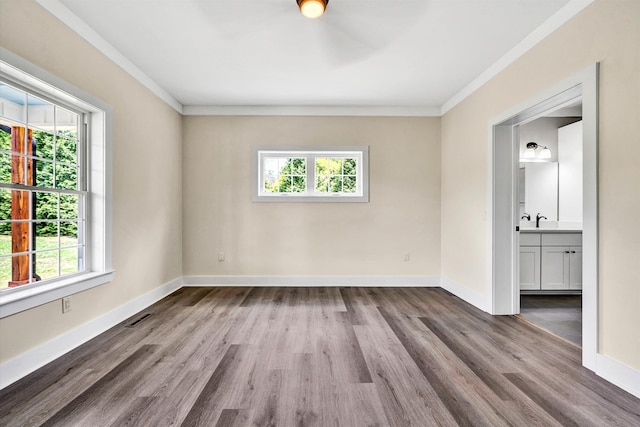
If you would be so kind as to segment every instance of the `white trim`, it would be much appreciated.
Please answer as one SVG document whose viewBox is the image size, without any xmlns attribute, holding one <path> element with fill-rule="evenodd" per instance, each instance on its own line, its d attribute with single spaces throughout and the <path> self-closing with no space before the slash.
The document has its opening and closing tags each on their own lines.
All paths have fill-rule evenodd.
<svg viewBox="0 0 640 427">
<path fill-rule="evenodd" d="M 177 278 L 100 316 L 90 321 L 7 361 L 0 365 L 0 389 L 4 388 L 50 362 L 63 355 L 146 308 L 182 287 L 182 278 Z"/>
<path fill-rule="evenodd" d="M 583 280 L 582 305 L 583 309 L 582 326 L 583 330 L 582 357 L 582 365 L 592 370 L 596 364 L 599 351 L 599 327 L 600 323 L 599 310 L 599 275 L 600 271 L 599 256 L 599 184 L 598 180 L 599 160 L 598 154 L 599 116 L 599 63 L 595 63 L 581 73 L 583 108 L 582 120 L 583 126 L 583 231 L 582 235 L 583 255 Z"/>
<path fill-rule="evenodd" d="M 157 96 L 178 112 L 182 114 L 183 106 L 176 100 L 163 88 L 124 56 L 114 47 L 103 38 L 94 30 L 58 0 L 36 0 L 37 3 L 61 21 L 99 51 Z"/>
<path fill-rule="evenodd" d="M 58 0 L 36 0 L 37 3 L 61 21 L 157 96 L 181 114 L 191 116 L 240 116 L 244 115 L 257 116 L 271 115 L 277 116 L 373 116 L 410 117 L 439 117 L 443 115 L 486 83 L 593 2 L 595 0 L 571 0 L 520 42 L 441 106 L 289 106 L 267 105 L 212 105 L 208 106 L 188 105 L 183 106 L 163 88 L 129 60 L 68 8 Z"/>
<path fill-rule="evenodd" d="M 449 111 L 493 78 L 551 34 L 575 16 L 595 0 L 570 0 L 569 2 L 515 46 L 441 106 L 440 115 L 443 115 Z"/>
<path fill-rule="evenodd" d="M 436 276 L 184 276 L 183 281 L 185 287 L 196 286 L 241 286 L 262 287 L 279 286 L 288 287 L 292 286 L 301 287 L 335 287 L 348 286 L 371 287 L 435 287 L 440 286 L 440 279 Z"/>
<path fill-rule="evenodd" d="M 598 125 L 598 63 L 596 63 L 512 108 L 489 121 L 489 152 L 492 157 L 504 150 L 506 144 L 513 148 L 513 141 L 506 134 L 494 133 L 496 129 L 509 128 L 527 121 L 561 105 L 565 100 L 581 96 L 583 103 L 583 155 L 584 159 L 583 180 L 584 195 L 583 204 L 583 272 L 582 363 L 586 368 L 595 371 L 597 367 L 596 361 L 598 354 L 598 224 L 597 174 L 598 166 L 597 147 Z M 515 231 L 517 212 L 508 218 L 504 215 L 497 215 L 495 204 L 507 203 L 507 195 L 502 187 L 494 187 L 494 176 L 500 172 L 500 181 L 506 182 L 508 176 L 514 182 L 507 184 L 515 186 L 517 182 L 513 172 L 503 168 L 515 168 L 514 164 L 506 165 L 505 161 L 499 164 L 492 160 L 487 178 L 491 189 L 490 193 L 491 233 L 487 243 L 489 283 L 491 287 L 492 307 L 491 314 L 519 314 L 519 296 L 517 278 L 517 245 L 518 237 Z M 507 275 L 503 270 L 501 279 L 496 276 L 496 266 L 494 262 L 499 258 L 505 268 L 511 268 L 514 280 L 504 279 Z M 505 225 L 509 227 L 510 246 L 505 245 Z M 503 145 L 497 150 L 493 142 Z M 497 237 L 501 238 L 500 245 L 496 246 Z M 515 202 L 510 204 L 515 212 Z M 512 191 L 508 197 L 515 197 Z"/>
<path fill-rule="evenodd" d="M 0 294 L 0 318 L 6 317 L 70 295 L 84 291 L 113 281 L 115 276 L 115 271 L 110 271 L 101 273 L 91 273 L 65 278 L 41 285 L 26 287 L 18 292 L 14 292 L 10 289 Z"/>
<path fill-rule="evenodd" d="M 294 106 L 276 105 L 254 106 L 250 105 L 226 106 L 204 106 L 184 105 L 182 114 L 186 116 L 343 116 L 384 117 L 440 117 L 440 107 L 434 106 L 312 106 Z"/>
<path fill-rule="evenodd" d="M 490 298 L 456 282 L 442 276 L 440 286 L 444 289 L 468 303 L 485 312 L 490 313 L 491 303 Z"/>
<path fill-rule="evenodd" d="M 640 399 L 640 372 L 609 357 L 601 354 L 598 354 L 596 359 L 597 367 L 595 371 L 597 375 Z"/>
</svg>

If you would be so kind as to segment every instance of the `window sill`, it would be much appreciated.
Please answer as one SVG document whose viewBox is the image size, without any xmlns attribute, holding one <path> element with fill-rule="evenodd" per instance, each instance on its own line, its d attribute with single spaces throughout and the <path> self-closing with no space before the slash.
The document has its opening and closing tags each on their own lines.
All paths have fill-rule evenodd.
<svg viewBox="0 0 640 427">
<path fill-rule="evenodd" d="M 271 196 L 261 195 L 253 198 L 253 202 L 302 202 L 306 203 L 311 202 L 352 203 L 365 203 L 369 202 L 368 196 L 364 195 L 350 196 L 309 196 L 285 195 Z"/>
<path fill-rule="evenodd" d="M 21 289 L 17 288 L 13 290 L 5 291 L 0 296 L 0 318 L 3 318 L 67 296 L 93 288 L 107 283 L 113 281 L 115 275 L 115 271 L 99 272 L 91 272 L 66 278 L 37 286 Z"/>
</svg>

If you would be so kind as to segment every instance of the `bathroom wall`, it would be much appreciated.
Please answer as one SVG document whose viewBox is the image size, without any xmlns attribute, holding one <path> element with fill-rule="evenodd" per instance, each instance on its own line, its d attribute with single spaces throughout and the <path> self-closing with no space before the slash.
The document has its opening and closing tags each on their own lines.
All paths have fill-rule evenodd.
<svg viewBox="0 0 640 427">
<path fill-rule="evenodd" d="M 551 152 L 551 158 L 545 161 L 558 162 L 558 128 L 562 127 L 571 123 L 581 120 L 581 117 L 542 117 L 519 127 L 520 137 L 520 157 L 521 159 L 526 147 L 527 142 L 535 142 L 542 146 L 547 146 Z M 541 148 L 538 148 L 535 153 L 539 155 Z"/>
</svg>

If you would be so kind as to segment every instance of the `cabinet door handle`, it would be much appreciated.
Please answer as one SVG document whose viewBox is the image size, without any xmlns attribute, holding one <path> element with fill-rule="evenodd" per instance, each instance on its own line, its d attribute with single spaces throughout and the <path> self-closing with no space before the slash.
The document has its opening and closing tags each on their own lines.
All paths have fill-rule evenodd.
<svg viewBox="0 0 640 427">
<path fill-rule="evenodd" d="M 572 252 L 568 251 L 564 251 L 564 253 L 567 253 L 568 254 Z"/>
<path fill-rule="evenodd" d="M 571 251 L 571 253 L 576 253 L 576 251 Z"/>
</svg>

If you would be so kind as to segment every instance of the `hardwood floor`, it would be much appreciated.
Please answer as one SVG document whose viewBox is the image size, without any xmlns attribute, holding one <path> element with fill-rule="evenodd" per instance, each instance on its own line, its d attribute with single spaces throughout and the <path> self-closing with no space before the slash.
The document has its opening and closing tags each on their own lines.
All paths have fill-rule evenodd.
<svg viewBox="0 0 640 427">
<path fill-rule="evenodd" d="M 184 288 L 0 392 L 0 426 L 166 426 L 480 426 L 640 426 L 640 400 L 610 384 L 580 366 L 580 349 L 513 316 L 489 316 L 439 288 Z"/>
</svg>

